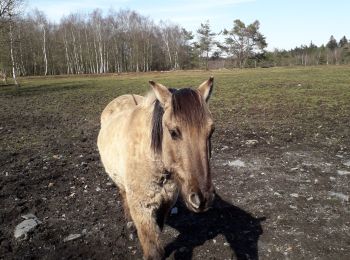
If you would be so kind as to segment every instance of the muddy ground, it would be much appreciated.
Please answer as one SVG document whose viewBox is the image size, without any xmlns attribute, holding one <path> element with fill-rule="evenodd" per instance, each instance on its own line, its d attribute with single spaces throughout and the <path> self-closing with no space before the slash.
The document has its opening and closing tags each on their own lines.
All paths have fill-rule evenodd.
<svg viewBox="0 0 350 260">
<path fill-rule="evenodd" d="M 332 138 L 333 133 L 321 138 L 307 141 L 294 136 L 285 129 L 276 129 L 273 136 L 269 133 L 235 128 L 234 122 L 221 122 L 213 137 L 214 149 L 211 165 L 215 187 L 222 200 L 218 199 L 213 209 L 203 214 L 191 214 L 179 202 L 176 206 L 177 212 L 169 217 L 163 236 L 167 256 L 172 259 L 350 259 L 350 206 L 349 202 L 350 158 L 350 140 Z M 0 259 L 141 259 L 142 255 L 137 236 L 127 229 L 119 194 L 117 189 L 105 173 L 100 162 L 96 142 L 99 126 L 99 114 L 107 100 L 94 101 L 95 95 L 76 96 L 61 102 L 49 93 L 41 94 L 33 91 L 21 94 L 4 93 L 1 98 L 0 134 L 2 141 L 0 160 Z M 42 222 L 24 238 L 16 239 L 14 235 L 15 226 L 23 221 L 22 216 L 28 213 L 34 214 Z M 94 108 L 94 113 L 84 114 L 85 108 L 90 103 Z M 79 233 L 79 238 L 66 241 L 67 236 Z M 54 104 L 48 109 L 42 109 L 47 102 Z"/>
</svg>

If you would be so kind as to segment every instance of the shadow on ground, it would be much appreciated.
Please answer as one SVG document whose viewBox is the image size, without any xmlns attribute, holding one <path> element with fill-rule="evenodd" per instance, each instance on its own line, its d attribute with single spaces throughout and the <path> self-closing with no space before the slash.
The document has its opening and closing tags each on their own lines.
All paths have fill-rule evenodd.
<svg viewBox="0 0 350 260">
<path fill-rule="evenodd" d="M 206 212 L 201 214 L 194 214 L 187 210 L 183 205 L 178 203 L 179 214 L 169 218 L 167 224 L 179 231 L 180 233 L 174 241 L 173 241 L 165 247 L 166 257 L 173 255 L 174 259 L 192 259 L 192 256 L 194 248 L 203 244 L 207 241 L 213 239 L 219 235 L 222 234 L 238 259 L 258 259 L 258 240 L 263 231 L 260 223 L 265 220 L 265 217 L 261 218 L 256 218 L 245 211 L 225 201 L 217 195 L 213 208 Z"/>
<path fill-rule="evenodd" d="M 61 82 L 63 83 L 48 84 L 50 83 L 45 84 L 41 84 L 36 86 L 29 86 L 23 87 L 21 86 L 17 88 L 15 85 L 7 85 L 2 87 L 2 94 L 6 95 L 21 96 L 25 96 L 25 97 L 37 95 L 50 94 L 54 92 L 61 93 L 59 92 L 75 91 L 89 88 L 90 87 L 83 83 L 71 82 Z"/>
</svg>

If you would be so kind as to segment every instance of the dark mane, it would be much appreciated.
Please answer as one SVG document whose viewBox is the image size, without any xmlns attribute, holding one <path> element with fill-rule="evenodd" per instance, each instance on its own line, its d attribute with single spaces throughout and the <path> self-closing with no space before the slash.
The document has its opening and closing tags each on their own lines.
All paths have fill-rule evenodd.
<svg viewBox="0 0 350 260">
<path fill-rule="evenodd" d="M 204 110 L 202 101 L 200 96 L 195 90 L 188 88 L 179 89 L 179 90 L 170 88 L 169 90 L 172 94 L 171 104 L 173 113 L 174 116 L 184 124 L 188 126 L 195 126 L 199 127 L 202 126 L 204 117 Z M 152 117 L 151 148 L 155 153 L 162 153 L 162 143 L 163 133 L 162 120 L 164 112 L 163 108 L 157 99 L 154 104 L 154 108 Z"/>
</svg>

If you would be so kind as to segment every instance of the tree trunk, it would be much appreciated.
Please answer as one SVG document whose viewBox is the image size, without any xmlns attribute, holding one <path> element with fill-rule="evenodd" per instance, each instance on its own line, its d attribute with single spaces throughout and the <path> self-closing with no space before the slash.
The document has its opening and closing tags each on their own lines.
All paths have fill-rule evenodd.
<svg viewBox="0 0 350 260">
<path fill-rule="evenodd" d="M 14 41 L 13 36 L 12 25 L 10 21 L 10 29 L 9 33 L 10 39 L 10 53 L 12 65 L 12 73 L 13 77 L 16 87 L 19 87 L 19 85 L 16 78 L 16 74 L 15 63 L 13 51 L 13 43 Z"/>
<path fill-rule="evenodd" d="M 44 56 L 45 68 L 45 76 L 47 75 L 48 69 L 48 63 L 46 51 L 46 33 L 45 26 L 43 26 L 43 52 Z"/>
</svg>

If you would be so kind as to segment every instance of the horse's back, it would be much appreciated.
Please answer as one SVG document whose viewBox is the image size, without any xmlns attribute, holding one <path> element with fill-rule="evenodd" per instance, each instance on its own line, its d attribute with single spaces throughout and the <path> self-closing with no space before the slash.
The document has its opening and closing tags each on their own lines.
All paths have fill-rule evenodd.
<svg viewBox="0 0 350 260">
<path fill-rule="evenodd" d="M 101 128 L 98 137 L 97 143 L 101 158 L 101 160 L 107 173 L 112 179 L 121 189 L 125 189 L 125 177 L 127 157 L 127 153 L 126 151 L 129 144 L 129 138 L 128 133 L 130 129 L 130 121 L 131 121 L 133 112 L 144 99 L 144 97 L 137 95 L 132 95 L 123 95 L 115 99 L 108 104 L 102 113 L 101 118 Z"/>
<path fill-rule="evenodd" d="M 119 112 L 133 108 L 142 102 L 145 99 L 142 96 L 133 94 L 126 94 L 128 95 L 123 95 L 118 97 L 113 100 L 106 106 L 101 115 L 101 127 L 107 123 L 110 119 L 116 116 Z"/>
</svg>

